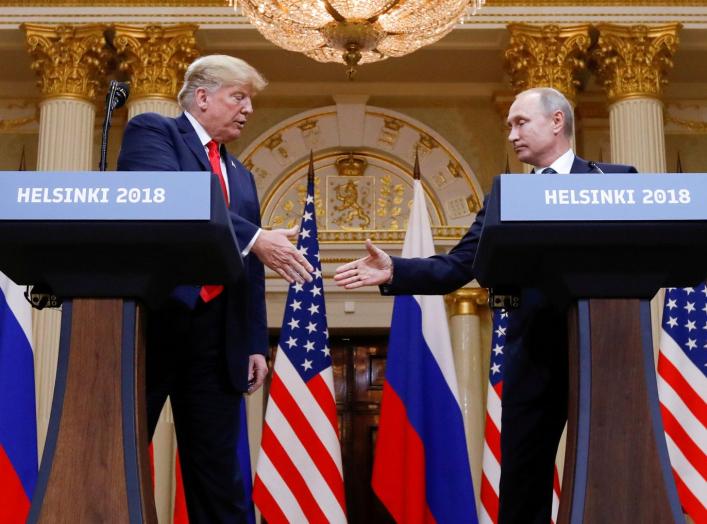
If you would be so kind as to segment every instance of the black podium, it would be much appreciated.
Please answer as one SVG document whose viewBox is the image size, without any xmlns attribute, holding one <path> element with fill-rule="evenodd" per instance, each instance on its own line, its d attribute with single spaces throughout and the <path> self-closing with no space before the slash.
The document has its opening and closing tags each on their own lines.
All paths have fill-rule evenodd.
<svg viewBox="0 0 707 524">
<path fill-rule="evenodd" d="M 45 284 L 64 300 L 56 383 L 46 443 L 28 522 L 157 522 L 147 451 L 146 406 L 144 400 L 144 317 L 142 304 L 155 305 L 164 300 L 177 284 L 230 283 L 239 279 L 243 264 L 217 179 L 211 176 L 210 218 L 202 220 L 0 220 L 0 269 L 18 284 Z M 28 184 L 32 183 L 31 173 L 27 173 Z M 208 197 L 208 179 L 204 194 Z"/>
<path fill-rule="evenodd" d="M 497 176 L 487 204 L 485 220 L 473 270 L 481 285 L 505 289 L 540 288 L 551 296 L 573 304 L 569 309 L 569 403 L 567 447 L 558 523 L 589 523 L 684 522 L 669 462 L 657 396 L 649 302 L 659 288 L 691 286 L 705 280 L 707 271 L 707 221 L 618 221 L 530 221 L 501 219 L 501 182 Z"/>
</svg>

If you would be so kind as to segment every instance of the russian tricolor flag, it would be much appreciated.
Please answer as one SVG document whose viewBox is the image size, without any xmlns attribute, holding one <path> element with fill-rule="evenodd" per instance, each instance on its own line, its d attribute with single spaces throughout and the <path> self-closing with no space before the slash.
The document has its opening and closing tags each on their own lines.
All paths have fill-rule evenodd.
<svg viewBox="0 0 707 524">
<path fill-rule="evenodd" d="M 0 272 L 0 521 L 4 524 L 24 523 L 27 517 L 38 471 L 36 420 L 35 409 L 34 364 L 31 343 L 31 308 L 23 298 L 21 289 Z"/>
<path fill-rule="evenodd" d="M 398 523 L 478 523 L 473 488 L 448 326 L 442 296 L 397 296 L 395 300 L 392 319 L 379 428 L 377 437 L 372 485 L 375 492 Z M 435 254 L 421 181 L 414 180 L 414 199 L 402 253 L 403 257 L 426 257 Z"/>
</svg>

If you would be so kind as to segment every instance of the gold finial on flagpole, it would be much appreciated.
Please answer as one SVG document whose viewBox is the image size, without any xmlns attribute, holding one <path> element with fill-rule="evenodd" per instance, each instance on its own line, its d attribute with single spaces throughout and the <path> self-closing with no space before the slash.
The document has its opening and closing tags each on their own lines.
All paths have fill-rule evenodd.
<svg viewBox="0 0 707 524">
<path fill-rule="evenodd" d="M 413 178 L 416 180 L 421 180 L 421 176 L 420 169 L 419 160 L 418 149 L 416 149 L 415 152 L 415 159 L 413 171 Z"/>
</svg>

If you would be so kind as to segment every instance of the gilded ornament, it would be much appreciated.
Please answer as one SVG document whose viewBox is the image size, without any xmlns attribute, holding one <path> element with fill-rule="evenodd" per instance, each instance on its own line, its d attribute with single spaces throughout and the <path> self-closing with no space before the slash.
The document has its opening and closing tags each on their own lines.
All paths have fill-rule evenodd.
<svg viewBox="0 0 707 524">
<path fill-rule="evenodd" d="M 330 177 L 328 181 L 333 191 L 328 193 L 334 197 L 330 199 L 332 203 L 330 217 L 331 221 L 342 229 L 367 229 L 372 223 L 369 210 L 371 206 L 370 200 L 373 184 L 373 177 L 357 177 L 353 178 L 341 177 Z"/>
<path fill-rule="evenodd" d="M 599 79 L 606 91 L 608 99 L 611 103 L 624 99 L 635 97 L 651 97 L 660 98 L 663 86 L 667 83 L 666 75 L 673 65 L 672 57 L 676 51 L 679 40 L 677 36 L 682 24 L 676 23 L 658 26 L 647 26 L 643 25 L 627 26 L 608 24 L 598 24 L 599 37 L 592 58 L 595 63 Z"/>
<path fill-rule="evenodd" d="M 338 158 L 335 163 L 339 176 L 361 176 L 365 173 L 368 163 L 365 158 L 356 156 L 352 153 L 347 154 L 349 155 Z"/>
<path fill-rule="evenodd" d="M 38 85 L 44 97 L 75 97 L 94 102 L 103 91 L 110 55 L 106 42 L 105 33 L 107 26 L 97 24 L 76 26 L 68 25 L 52 25 L 24 24 L 20 27 L 25 31 L 28 50 L 32 58 L 31 69 L 39 75 Z"/>
<path fill-rule="evenodd" d="M 191 62 L 199 56 L 195 35 L 198 26 L 189 24 L 162 27 L 158 25 L 135 26 L 115 24 L 113 43 L 121 60 L 119 68 L 130 77 L 132 99 L 144 97 L 162 97 L 174 100 L 181 86 L 184 73 Z"/>
<path fill-rule="evenodd" d="M 590 43 L 590 25 L 565 26 L 549 25 L 539 26 L 524 24 L 509 24 L 507 28 L 511 35 L 508 49 L 505 52 L 505 64 L 515 91 L 521 91 L 535 87 L 552 87 L 563 93 L 571 100 L 575 100 L 580 83 L 578 76 L 586 67 L 586 56 Z"/>
<path fill-rule="evenodd" d="M 484 288 L 463 288 L 445 296 L 445 300 L 450 308 L 450 312 L 451 316 L 462 315 L 470 315 L 479 316 L 478 307 L 487 305 L 489 297 L 488 289 Z"/>
<path fill-rule="evenodd" d="M 402 183 L 394 184 L 391 175 L 386 175 L 379 178 L 380 184 L 379 196 L 377 200 L 377 208 L 376 212 L 377 216 L 384 219 L 388 219 L 387 228 L 396 230 L 401 228 L 400 217 L 402 210 L 401 205 L 404 199 L 405 188 Z"/>
<path fill-rule="evenodd" d="M 421 160 L 428 155 L 432 149 L 434 149 L 439 146 L 436 140 L 426 133 L 420 131 L 418 141 L 414 147 L 411 153 L 411 159 L 414 159 L 415 153 L 417 151 Z"/>
<path fill-rule="evenodd" d="M 703 121 L 690 120 L 686 119 L 681 119 L 670 115 L 666 115 L 666 121 L 673 123 L 679 126 L 696 132 L 703 133 L 707 132 L 707 122 Z"/>
<path fill-rule="evenodd" d="M 400 129 L 405 125 L 400 121 L 394 118 L 387 117 L 383 117 L 384 123 L 383 127 L 381 130 L 378 140 L 381 144 L 392 148 L 397 141 Z"/>
<path fill-rule="evenodd" d="M 317 149 L 320 137 L 320 130 L 318 124 L 318 119 L 308 119 L 303 122 L 296 125 L 301 131 L 303 141 L 308 149 L 313 150 Z"/>
</svg>

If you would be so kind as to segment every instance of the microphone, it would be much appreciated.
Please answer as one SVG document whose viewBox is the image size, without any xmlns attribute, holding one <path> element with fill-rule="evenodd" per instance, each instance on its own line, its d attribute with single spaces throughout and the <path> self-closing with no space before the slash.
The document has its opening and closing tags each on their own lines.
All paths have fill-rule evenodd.
<svg viewBox="0 0 707 524">
<path fill-rule="evenodd" d="M 109 84 L 109 89 L 106 98 L 106 109 L 102 132 L 102 137 L 100 153 L 99 167 L 99 171 L 106 171 L 107 165 L 107 148 L 108 134 L 110 127 L 111 115 L 114 110 L 124 105 L 128 98 L 130 91 L 129 84 L 127 83 L 111 80 Z"/>
<path fill-rule="evenodd" d="M 605 174 L 594 161 L 588 161 L 588 165 L 591 169 L 591 172 L 599 174 Z"/>
<path fill-rule="evenodd" d="M 125 104 L 130 93 L 130 87 L 128 83 L 111 80 L 109 86 L 109 91 L 106 97 L 106 104 L 110 112 L 121 107 Z"/>
</svg>

